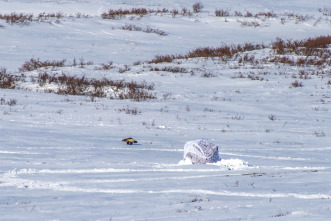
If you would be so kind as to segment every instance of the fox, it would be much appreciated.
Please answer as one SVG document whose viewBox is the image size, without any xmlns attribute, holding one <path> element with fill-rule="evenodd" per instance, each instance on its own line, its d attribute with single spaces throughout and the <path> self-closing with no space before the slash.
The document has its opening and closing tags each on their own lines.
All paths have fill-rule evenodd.
<svg viewBox="0 0 331 221">
<path fill-rule="evenodd" d="M 121 141 L 123 141 L 127 143 L 127 145 L 133 145 L 131 144 L 139 142 L 133 139 L 134 138 L 128 137 L 130 138 L 126 138 Z"/>
</svg>

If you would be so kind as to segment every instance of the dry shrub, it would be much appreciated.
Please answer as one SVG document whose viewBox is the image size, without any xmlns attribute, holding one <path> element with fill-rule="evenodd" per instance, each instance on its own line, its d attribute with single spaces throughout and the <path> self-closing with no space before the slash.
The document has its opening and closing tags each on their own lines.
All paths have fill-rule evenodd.
<svg viewBox="0 0 331 221">
<path fill-rule="evenodd" d="M 326 50 L 323 49 L 327 48 L 331 43 L 331 35 L 327 35 L 329 36 L 321 36 L 314 38 L 309 38 L 305 40 L 289 40 L 285 41 L 279 38 L 276 39 L 276 41 L 272 42 L 272 47 L 276 52 L 276 53 L 281 55 L 293 53 L 297 55 L 312 56 L 320 56 L 320 57 L 325 53 L 329 54 L 330 53 Z"/>
<path fill-rule="evenodd" d="M 296 61 L 288 57 L 284 56 L 276 56 L 271 58 L 270 57 L 269 62 L 270 62 L 278 64 L 279 63 L 283 64 L 287 64 L 293 66 L 296 64 Z"/>
<path fill-rule="evenodd" d="M 201 11 L 204 7 L 201 2 L 196 2 L 198 3 L 193 4 L 192 9 L 193 7 L 193 12 L 196 13 L 202 12 Z"/>
<path fill-rule="evenodd" d="M 174 9 L 170 12 L 173 18 L 177 17 L 176 16 L 177 14 L 178 16 L 179 12 L 177 9 Z"/>
<path fill-rule="evenodd" d="M 120 9 L 116 10 L 112 9 L 109 9 L 107 13 L 106 12 L 101 15 L 102 18 L 105 19 L 118 19 L 123 17 L 127 15 L 132 15 L 143 16 L 149 13 L 153 12 L 155 11 L 149 11 L 145 8 L 132 8 L 131 10 L 125 9 L 126 10 Z"/>
<path fill-rule="evenodd" d="M 191 17 L 193 15 L 191 11 L 184 7 L 183 9 L 182 7 L 182 10 L 180 14 L 183 16 L 187 16 Z"/>
<path fill-rule="evenodd" d="M 146 28 L 142 28 L 133 24 L 127 24 L 121 27 L 119 28 L 123 30 L 134 31 L 139 31 L 147 33 L 153 33 L 157 34 L 161 36 L 165 36 L 167 35 L 166 32 L 163 31 L 159 29 L 150 27 L 149 26 Z"/>
<path fill-rule="evenodd" d="M 157 68 L 159 67 L 150 68 L 150 71 L 162 71 L 166 72 L 179 73 L 186 73 L 190 72 L 185 68 L 181 67 L 175 67 L 167 66 L 169 67 Z"/>
<path fill-rule="evenodd" d="M 302 42 L 303 47 L 312 48 L 325 48 L 329 45 L 331 44 L 331 35 L 327 35 L 329 36 L 322 36 L 314 38 L 310 38 Z"/>
<path fill-rule="evenodd" d="M 248 56 L 250 55 L 246 54 L 242 56 L 241 55 L 238 59 L 238 63 L 240 64 L 241 63 L 248 63 L 253 64 L 257 63 L 257 60 L 255 60 L 255 56 L 254 55 Z"/>
<path fill-rule="evenodd" d="M 99 65 L 102 67 L 96 67 L 95 70 L 109 70 L 115 67 L 113 67 L 113 62 L 111 61 L 107 62 L 109 63 Z"/>
<path fill-rule="evenodd" d="M 41 13 L 37 16 L 37 20 L 40 21 L 46 20 L 52 18 L 61 19 L 61 18 L 65 17 L 65 14 L 61 13 L 63 12 L 51 13 L 47 13 L 47 15 L 44 11 L 43 13 Z M 78 14 L 79 18 L 81 15 L 82 14 Z"/>
<path fill-rule="evenodd" d="M 176 59 L 176 56 L 174 55 L 156 55 L 154 59 L 151 61 L 148 62 L 151 63 L 156 63 L 154 64 L 161 63 L 169 63 Z"/>
<path fill-rule="evenodd" d="M 213 47 L 198 48 L 194 50 L 189 52 L 185 55 L 157 55 L 153 60 L 148 62 L 149 63 L 169 63 L 175 60 L 176 59 L 185 59 L 202 57 L 205 58 L 212 58 L 217 57 L 225 59 L 229 59 L 233 57 L 236 53 L 242 52 L 256 50 L 265 48 L 266 46 L 262 44 L 256 44 L 246 43 L 242 45 L 235 45 L 227 46 L 229 45 L 224 45 L 220 47 L 212 48 Z"/>
<path fill-rule="evenodd" d="M 274 18 L 278 16 L 273 12 L 260 12 L 258 13 L 253 17 L 259 18 L 257 17 L 259 17 Z"/>
<path fill-rule="evenodd" d="M 272 49 L 276 50 L 276 53 L 279 54 L 283 55 L 285 52 L 285 48 L 286 46 L 284 40 L 283 40 L 279 38 L 277 38 L 275 42 L 272 42 Z"/>
<path fill-rule="evenodd" d="M 190 52 L 186 55 L 188 59 L 189 58 L 203 57 L 207 58 L 212 57 L 230 57 L 233 55 L 231 46 L 224 45 L 223 47 L 213 48 L 205 47 L 207 48 L 199 48 L 194 50 Z"/>
<path fill-rule="evenodd" d="M 296 24 L 300 22 L 304 22 L 310 20 L 308 19 L 312 19 L 314 17 L 307 15 L 298 15 L 294 16 L 296 17 L 296 23 L 295 21 Z"/>
<path fill-rule="evenodd" d="M 257 22 L 255 21 L 248 22 L 250 21 L 238 21 L 240 22 L 242 27 L 252 27 L 256 28 L 257 27 L 261 25 Z"/>
<path fill-rule="evenodd" d="M 121 27 L 119 28 L 123 30 L 134 31 L 142 31 L 143 29 L 142 28 L 137 26 L 133 24 L 127 24 Z"/>
<path fill-rule="evenodd" d="M 303 83 L 296 80 L 292 83 L 291 82 L 291 87 L 289 88 L 292 88 L 303 87 Z"/>
<path fill-rule="evenodd" d="M 132 9 L 125 9 L 127 10 L 119 9 L 115 10 L 113 9 L 109 9 L 108 12 L 103 13 L 101 16 L 104 19 L 120 19 L 124 17 L 124 16 L 131 15 L 139 16 L 141 17 L 151 13 L 158 14 L 170 13 L 173 18 L 174 18 L 178 15 L 187 16 L 192 16 L 192 12 L 186 8 L 182 8 L 181 12 L 177 9 L 169 10 L 165 8 L 161 9 L 154 9 L 138 8 L 134 8 Z"/>
<path fill-rule="evenodd" d="M 215 77 L 217 76 L 211 73 L 205 72 L 202 74 L 201 75 L 202 78 L 208 78 Z"/>
<path fill-rule="evenodd" d="M 143 32 L 148 33 L 153 33 L 157 34 L 161 36 L 165 36 L 167 35 L 166 32 L 156 28 L 148 27 L 147 28 L 143 30 Z"/>
<path fill-rule="evenodd" d="M 230 11 L 228 10 L 220 9 L 216 9 L 215 12 L 215 16 L 220 17 L 226 17 L 230 16 Z"/>
<path fill-rule="evenodd" d="M 79 60 L 79 66 L 80 68 L 84 68 L 85 65 L 93 65 L 93 63 L 94 62 L 90 61 L 85 62 L 85 60 L 82 56 Z"/>
<path fill-rule="evenodd" d="M 154 90 L 154 84 L 147 84 L 146 80 L 141 83 L 133 82 L 135 81 L 128 82 L 121 80 L 114 81 L 110 79 L 106 78 L 100 79 L 89 79 L 85 77 L 69 76 L 63 73 L 60 75 L 50 74 L 46 72 L 40 72 L 37 78 L 37 81 L 40 86 L 44 86 L 47 84 L 54 84 L 58 86 L 58 91 L 51 90 L 45 91 L 49 93 L 54 93 L 66 95 L 81 95 L 95 97 L 107 97 L 107 92 L 110 88 L 115 93 L 109 96 L 110 99 L 130 99 L 136 101 L 142 101 L 157 98 L 150 91 Z"/>
<path fill-rule="evenodd" d="M 64 59 L 60 61 L 54 61 L 56 60 L 51 61 L 45 60 L 47 61 L 40 61 L 38 57 L 37 59 L 31 58 L 30 60 L 25 62 L 19 69 L 20 72 L 29 71 L 35 70 L 40 68 L 43 67 L 50 67 L 48 66 L 57 67 L 63 67 L 65 66 L 65 62 L 66 60 Z"/>
<path fill-rule="evenodd" d="M 9 99 L 9 101 L 5 101 L 7 100 L 4 98 L 0 98 L 0 105 L 4 105 L 5 104 L 6 105 L 13 106 L 17 104 L 17 100 L 15 99 Z"/>
<path fill-rule="evenodd" d="M 15 76 L 7 73 L 5 68 L 0 68 L 0 88 L 5 89 L 14 89 L 15 87 L 15 81 L 17 80 Z"/>
<path fill-rule="evenodd" d="M 9 14 L 3 14 L 5 15 L 0 14 L 0 19 L 5 20 L 7 23 L 12 24 L 26 24 L 27 22 L 31 22 L 33 19 L 33 14 L 13 13 Z"/>
<path fill-rule="evenodd" d="M 142 112 L 137 110 L 139 109 L 135 108 L 137 107 L 131 108 L 127 106 L 125 109 L 125 107 L 121 108 L 115 109 L 116 111 L 122 113 L 120 112 L 125 112 L 127 114 L 136 115 Z"/>
<path fill-rule="evenodd" d="M 245 15 L 245 17 L 253 17 L 253 14 L 251 12 L 247 11 Z"/>
<path fill-rule="evenodd" d="M 235 14 L 234 15 L 238 17 L 243 17 L 243 15 L 240 11 L 236 11 L 234 12 Z"/>
<path fill-rule="evenodd" d="M 44 22 L 50 19 L 60 19 L 66 17 L 66 14 L 62 13 L 63 12 L 52 13 L 48 13 L 44 12 L 40 13 L 36 16 L 35 16 L 31 13 L 27 14 L 21 13 L 16 13 L 14 12 L 10 14 L 0 14 L 0 19 L 4 20 L 8 23 L 11 24 L 26 25 L 30 23 L 28 22 Z M 69 17 L 83 18 L 87 18 L 90 16 L 80 13 L 76 13 L 76 15 L 70 15 Z"/>
</svg>

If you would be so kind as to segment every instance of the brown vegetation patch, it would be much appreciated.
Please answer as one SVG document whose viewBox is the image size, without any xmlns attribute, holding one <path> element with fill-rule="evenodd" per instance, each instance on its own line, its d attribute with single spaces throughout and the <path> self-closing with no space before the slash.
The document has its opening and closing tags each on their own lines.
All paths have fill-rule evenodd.
<svg viewBox="0 0 331 221">
<path fill-rule="evenodd" d="M 66 95 L 80 95 L 103 98 L 107 97 L 111 99 L 130 99 L 136 101 L 142 101 L 156 98 L 153 93 L 148 91 L 154 90 L 154 84 L 149 84 L 145 81 L 138 83 L 133 81 L 129 82 L 123 80 L 119 80 L 115 81 L 107 78 L 99 79 L 90 79 L 85 77 L 69 76 L 63 73 L 62 75 L 50 74 L 46 72 L 41 72 L 35 80 L 40 85 L 39 86 L 43 87 L 50 84 L 57 85 L 58 89 L 56 90 L 47 90 L 46 92 L 59 94 Z"/>
</svg>

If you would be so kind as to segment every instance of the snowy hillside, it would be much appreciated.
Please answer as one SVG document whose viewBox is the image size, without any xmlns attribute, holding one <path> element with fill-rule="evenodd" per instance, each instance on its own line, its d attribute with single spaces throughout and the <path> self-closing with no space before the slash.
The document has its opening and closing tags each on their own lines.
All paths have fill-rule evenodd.
<svg viewBox="0 0 331 221">
<path fill-rule="evenodd" d="M 37 0 L 0 1 L 0 220 L 322 220 L 330 220 L 331 132 L 331 7 L 323 1 L 231 1 L 204 0 L 199 3 L 188 1 L 148 1 L 140 0 L 105 1 Z M 219 146 L 220 161 L 212 164 L 197 165 L 183 160 L 183 148 L 186 141 L 205 138 Z M 138 144 L 128 145 L 121 139 L 132 136 Z"/>
</svg>

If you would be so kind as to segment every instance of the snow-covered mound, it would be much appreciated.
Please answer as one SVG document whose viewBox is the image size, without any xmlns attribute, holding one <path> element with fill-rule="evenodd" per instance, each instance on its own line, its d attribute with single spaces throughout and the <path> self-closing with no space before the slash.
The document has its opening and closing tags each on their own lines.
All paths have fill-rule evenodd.
<svg viewBox="0 0 331 221">
<path fill-rule="evenodd" d="M 192 163 L 197 164 L 214 163 L 218 161 L 219 159 L 219 153 L 218 151 L 219 147 L 213 143 L 209 142 L 208 140 L 202 139 L 198 139 L 200 140 L 190 141 L 186 142 L 184 146 L 184 157 L 183 155 L 184 160 L 189 159 Z"/>
</svg>

